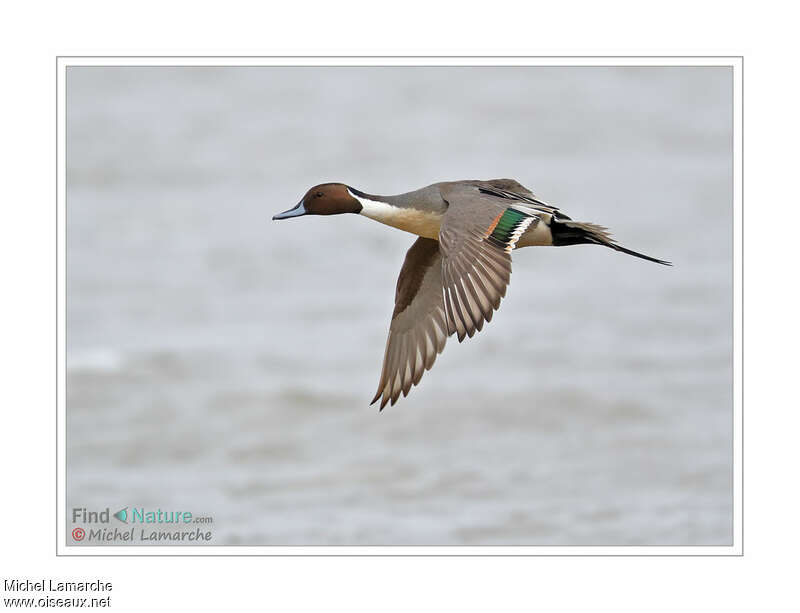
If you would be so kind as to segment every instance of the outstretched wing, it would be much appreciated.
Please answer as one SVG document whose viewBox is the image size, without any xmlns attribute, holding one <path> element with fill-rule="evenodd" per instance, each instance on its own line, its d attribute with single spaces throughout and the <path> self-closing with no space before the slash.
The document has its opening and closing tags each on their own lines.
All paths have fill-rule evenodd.
<svg viewBox="0 0 800 613">
<path fill-rule="evenodd" d="M 372 403 L 381 398 L 381 411 L 388 402 L 395 403 L 401 392 L 406 396 L 411 387 L 419 382 L 425 370 L 431 369 L 437 355 L 443 350 L 448 336 L 442 289 L 442 258 L 438 241 L 420 237 L 408 251 L 398 279 L 395 298 L 395 305 L 386 346 L 381 376 L 377 392 Z"/>
<path fill-rule="evenodd" d="M 445 295 L 445 309 L 449 334 L 456 333 L 460 343 L 467 336 L 471 337 L 489 321 L 505 295 L 511 272 L 511 252 L 519 238 L 531 224 L 540 222 L 535 212 L 522 203 L 510 204 L 501 197 L 488 197 L 479 185 L 450 184 L 441 188 L 443 198 L 449 203 L 442 220 L 439 239 L 443 258 L 442 279 Z"/>
<path fill-rule="evenodd" d="M 522 233 L 540 219 L 523 203 L 512 204 L 500 197 L 488 196 L 475 185 L 451 184 L 440 189 L 449 206 L 443 217 L 438 241 L 420 237 L 408 251 L 397 282 L 395 305 L 386 346 L 380 382 L 372 404 L 381 398 L 381 411 L 387 403 L 395 404 L 401 393 L 407 395 L 411 387 L 419 382 L 425 370 L 429 370 L 444 347 L 448 336 L 456 333 L 460 341 L 480 330 L 498 308 L 510 280 L 511 268 L 511 252 Z"/>
</svg>

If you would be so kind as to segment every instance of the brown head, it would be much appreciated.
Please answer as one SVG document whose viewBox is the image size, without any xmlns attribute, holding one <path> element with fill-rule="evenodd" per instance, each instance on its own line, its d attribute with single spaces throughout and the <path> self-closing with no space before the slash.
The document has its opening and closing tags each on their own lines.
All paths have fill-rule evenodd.
<svg viewBox="0 0 800 613">
<path fill-rule="evenodd" d="M 301 201 L 294 208 L 273 216 L 273 220 L 278 220 L 305 215 L 331 215 L 345 213 L 359 213 L 362 207 L 359 201 L 353 197 L 344 184 L 338 183 L 328 183 L 315 186 L 308 190 Z"/>
</svg>

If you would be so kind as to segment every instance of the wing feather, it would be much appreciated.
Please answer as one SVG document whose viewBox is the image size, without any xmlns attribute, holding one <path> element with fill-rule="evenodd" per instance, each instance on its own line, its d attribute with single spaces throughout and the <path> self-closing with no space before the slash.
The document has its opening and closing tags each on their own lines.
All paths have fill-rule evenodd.
<svg viewBox="0 0 800 613">
<path fill-rule="evenodd" d="M 481 330 L 485 322 L 489 322 L 505 294 L 511 275 L 511 252 L 519 238 L 530 225 L 539 221 L 537 215 L 515 208 L 510 216 L 508 197 L 500 187 L 492 186 L 487 190 L 485 185 L 456 183 L 442 187 L 442 194 L 449 206 L 443 218 L 439 237 L 443 257 L 442 278 L 445 290 L 445 312 L 448 317 L 448 335 L 456 333 L 460 342 Z"/>
<path fill-rule="evenodd" d="M 406 396 L 412 387 L 419 383 L 425 371 L 432 367 L 438 354 L 443 350 L 447 339 L 447 329 L 441 277 L 441 254 L 438 241 L 420 237 L 408 251 L 398 279 L 395 297 L 395 305 L 386 346 L 381 376 L 373 402 L 381 401 L 381 411 L 388 403 L 395 404 L 401 393 Z"/>
<path fill-rule="evenodd" d="M 506 190 L 510 185 L 490 185 L 488 189 L 473 183 L 442 184 L 440 190 L 449 207 L 443 216 L 438 241 L 420 237 L 408 251 L 397 282 L 395 305 L 386 346 L 380 379 L 373 403 L 381 400 L 380 409 L 397 401 L 400 395 L 406 396 L 412 387 L 419 383 L 425 371 L 432 367 L 438 354 L 443 350 L 448 336 L 456 334 L 460 342 L 481 330 L 499 307 L 510 281 L 511 269 L 511 252 L 519 238 L 531 224 L 539 222 L 539 217 L 533 212 L 509 203 L 510 194 Z"/>
</svg>

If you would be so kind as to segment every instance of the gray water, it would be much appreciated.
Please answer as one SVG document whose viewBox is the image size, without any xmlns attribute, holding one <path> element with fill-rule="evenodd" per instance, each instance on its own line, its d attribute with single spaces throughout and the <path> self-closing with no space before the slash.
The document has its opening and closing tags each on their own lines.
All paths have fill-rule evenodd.
<svg viewBox="0 0 800 613">
<path fill-rule="evenodd" d="M 150 507 L 213 516 L 214 544 L 279 545 L 724 545 L 732 542 L 732 79 L 726 68 L 74 68 L 67 75 L 67 508 Z M 513 282 L 497 316 L 479 335 L 459 345 L 454 338 L 409 397 L 380 413 L 369 404 L 378 382 L 397 275 L 413 236 L 352 215 L 271 222 L 271 215 L 292 207 L 312 184 L 338 180 L 372 193 L 395 194 L 444 179 L 514 177 L 576 219 L 608 225 L 624 245 L 676 263 L 671 269 L 590 245 L 515 251 Z"/>
</svg>

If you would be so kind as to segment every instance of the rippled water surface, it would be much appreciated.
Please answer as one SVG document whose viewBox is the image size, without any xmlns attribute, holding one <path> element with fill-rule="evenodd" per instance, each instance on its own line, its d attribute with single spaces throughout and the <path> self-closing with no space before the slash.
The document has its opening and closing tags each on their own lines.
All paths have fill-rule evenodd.
<svg viewBox="0 0 800 613">
<path fill-rule="evenodd" d="M 71 68 L 67 78 L 67 364 L 68 508 L 152 507 L 214 516 L 214 544 L 301 545 L 723 545 L 732 541 L 732 255 L 731 74 L 716 68 Z M 445 179 L 514 177 L 574 218 L 608 225 L 625 245 L 675 262 L 671 269 L 596 247 L 530 248 L 515 252 L 513 281 L 499 313 L 480 335 L 460 345 L 454 339 L 409 397 L 381 413 L 368 405 L 378 381 L 397 275 L 413 236 L 352 215 L 271 222 L 272 214 L 292 207 L 310 185 L 336 179 L 372 193 L 395 194 Z"/>
</svg>

